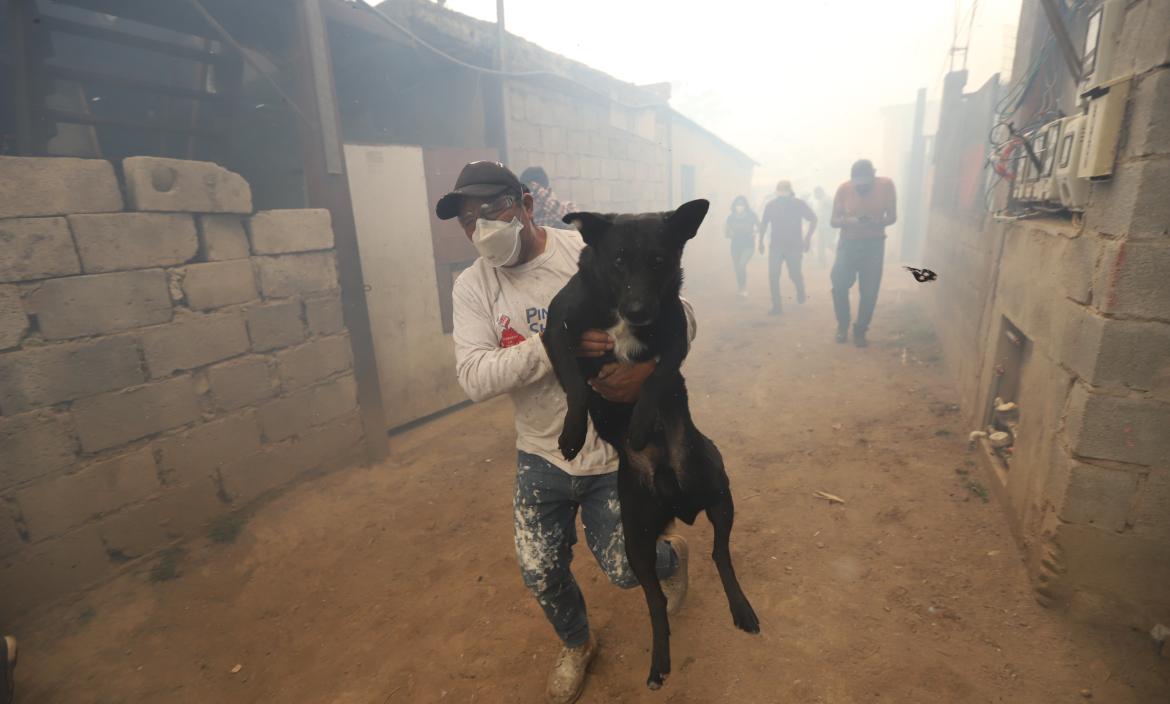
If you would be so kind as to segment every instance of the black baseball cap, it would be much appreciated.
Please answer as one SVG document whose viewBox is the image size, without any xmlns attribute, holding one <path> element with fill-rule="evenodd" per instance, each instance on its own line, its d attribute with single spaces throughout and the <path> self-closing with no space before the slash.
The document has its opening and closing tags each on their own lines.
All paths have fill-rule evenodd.
<svg viewBox="0 0 1170 704">
<path fill-rule="evenodd" d="M 443 221 L 457 216 L 464 196 L 479 198 L 489 198 L 509 192 L 520 194 L 523 190 L 522 184 L 513 172 L 499 162 L 483 160 L 469 163 L 463 168 L 452 191 L 443 196 L 436 205 L 436 215 Z"/>
</svg>

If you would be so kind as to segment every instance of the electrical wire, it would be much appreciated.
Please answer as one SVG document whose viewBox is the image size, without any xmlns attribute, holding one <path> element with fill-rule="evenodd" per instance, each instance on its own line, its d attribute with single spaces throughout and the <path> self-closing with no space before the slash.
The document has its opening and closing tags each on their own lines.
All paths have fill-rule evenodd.
<svg viewBox="0 0 1170 704">
<path fill-rule="evenodd" d="M 247 51 L 216 19 L 204 6 L 200 0 L 188 0 L 193 8 L 219 34 L 221 38 L 237 52 L 247 64 L 269 83 L 304 124 L 312 128 L 314 124 L 296 102 L 287 93 L 271 75 L 253 59 Z"/>
<path fill-rule="evenodd" d="M 454 64 L 482 74 L 513 78 L 550 77 L 571 83 L 609 101 L 627 109 L 638 110 L 658 106 L 660 103 L 650 103 L 642 105 L 634 105 L 626 103 L 601 90 L 563 74 L 546 70 L 524 71 L 509 71 L 490 68 L 466 62 L 447 53 L 418 36 L 408 27 L 399 22 L 377 7 L 371 5 L 365 0 L 351 0 L 355 5 L 372 13 L 382 21 L 404 34 L 417 44 L 443 59 Z"/>
</svg>

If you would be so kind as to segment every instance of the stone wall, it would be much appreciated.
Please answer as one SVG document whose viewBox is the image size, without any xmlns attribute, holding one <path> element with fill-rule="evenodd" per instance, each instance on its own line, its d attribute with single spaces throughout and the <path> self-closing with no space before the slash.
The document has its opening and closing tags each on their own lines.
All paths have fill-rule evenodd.
<svg viewBox="0 0 1170 704">
<path fill-rule="evenodd" d="M 309 471 L 354 461 L 362 455 L 363 433 L 357 409 L 349 339 L 343 322 L 329 213 L 321 210 L 252 211 L 250 187 L 241 177 L 214 164 L 142 157 L 125 159 L 121 185 L 112 164 L 98 160 L 0 157 L 0 621 L 74 590 L 181 537 L 200 532 L 208 522 Z"/>
<path fill-rule="evenodd" d="M 1093 183 L 1083 219 L 1041 218 L 1006 224 L 958 218 L 937 208 L 931 214 L 925 265 L 941 273 L 931 314 L 962 395 L 965 416 L 973 428 L 983 425 L 1004 360 L 1001 355 L 1005 321 L 1015 325 L 1028 340 L 1019 384 L 1020 425 L 1010 469 L 995 481 L 1025 549 L 1041 603 L 1071 607 L 1080 618 L 1127 623 L 1143 629 L 1170 620 L 1170 437 L 1170 281 L 1164 274 L 1170 263 L 1170 133 L 1164 119 L 1170 108 L 1170 4 L 1162 0 L 1128 2 L 1113 75 L 1133 75 L 1133 85 L 1113 177 Z M 1034 27 L 1043 20 L 1038 1 L 1025 1 L 1021 27 Z M 1025 61 L 1038 44 L 1028 33 L 1016 55 Z"/>
</svg>

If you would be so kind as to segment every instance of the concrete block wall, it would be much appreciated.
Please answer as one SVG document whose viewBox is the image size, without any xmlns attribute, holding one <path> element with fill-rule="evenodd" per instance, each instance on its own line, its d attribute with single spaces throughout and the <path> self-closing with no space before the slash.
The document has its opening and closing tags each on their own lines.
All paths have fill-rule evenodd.
<svg viewBox="0 0 1170 704">
<path fill-rule="evenodd" d="M 653 132 L 640 133 L 612 123 L 609 103 L 583 99 L 535 84 L 513 81 L 508 84 L 508 164 L 518 175 L 528 166 L 542 166 L 549 175 L 552 188 L 560 198 L 573 201 L 578 207 L 606 212 L 630 212 L 664 210 L 669 206 L 669 126 L 656 117 Z"/>
<path fill-rule="evenodd" d="M 213 164 L 141 157 L 124 160 L 122 184 L 110 163 L 94 160 L 0 157 L 0 621 L 83 587 L 178 538 L 198 533 L 207 523 L 312 470 L 360 460 L 364 435 L 358 414 L 349 340 L 342 316 L 329 213 L 321 210 L 252 212 L 250 189 L 242 178 Z"/>
<path fill-rule="evenodd" d="M 942 274 L 932 312 L 951 370 L 956 375 L 972 428 L 982 424 L 997 371 L 996 344 L 1005 317 L 1030 339 L 1018 399 L 1022 406 L 1020 433 L 1005 486 L 1009 512 L 1027 547 L 1040 602 L 1068 606 L 1080 617 L 1144 628 L 1170 619 L 1170 410 L 1170 280 L 1165 275 L 1170 260 L 1170 133 L 1164 125 L 1170 90 L 1170 3 L 1160 0 L 1128 2 L 1113 75 L 1133 75 L 1133 85 L 1112 178 L 1093 183 L 1083 219 L 1038 219 L 1009 224 L 963 222 L 939 212 L 932 212 L 926 264 Z M 1039 13 L 1038 2 L 1027 0 L 1024 15 Z"/>
</svg>

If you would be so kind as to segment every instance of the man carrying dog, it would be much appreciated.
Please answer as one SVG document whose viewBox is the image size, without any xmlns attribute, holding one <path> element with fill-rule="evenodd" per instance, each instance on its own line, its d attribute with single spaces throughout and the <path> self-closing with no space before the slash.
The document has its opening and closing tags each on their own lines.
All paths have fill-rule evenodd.
<svg viewBox="0 0 1170 704">
<path fill-rule="evenodd" d="M 832 293 L 837 325 L 836 342 L 846 342 L 851 317 L 849 291 L 854 281 L 858 281 L 859 297 L 857 319 L 853 326 L 854 343 L 858 347 L 867 347 L 866 335 L 876 304 L 884 262 L 885 228 L 897 220 L 895 186 L 891 179 L 877 176 L 873 165 L 869 160 L 863 159 L 853 163 L 850 179 L 839 186 L 834 201 L 831 227 L 841 228 L 837 254 L 831 271 Z"/>
<path fill-rule="evenodd" d="M 559 704 L 575 701 L 583 689 L 586 669 L 598 650 L 598 639 L 589 629 L 584 598 L 569 568 L 576 539 L 575 518 L 580 509 L 587 544 L 608 578 L 619 587 L 631 588 L 639 584 L 626 559 L 617 490 L 617 454 L 590 429 L 582 451 L 573 461 L 564 461 L 557 443 L 567 406 L 541 339 L 548 304 L 575 272 L 584 243 L 576 231 L 536 225 L 533 220 L 533 199 L 513 173 L 497 162 L 481 161 L 465 165 L 452 191 L 439 200 L 435 212 L 440 219 L 456 219 L 481 256 L 455 280 L 453 292 L 454 339 L 458 380 L 471 399 L 478 402 L 507 392 L 515 404 L 518 462 L 514 503 L 514 532 L 516 553 L 525 585 L 531 590 L 564 645 L 546 686 L 549 701 Z M 687 547 L 681 536 L 667 536 L 657 544 L 657 569 L 671 612 L 681 606 L 687 589 Z M 590 385 L 609 401 L 633 403 L 654 366 L 654 362 L 606 365 Z M 585 332 L 574 351 L 581 357 L 601 357 L 614 348 L 608 333 L 596 330 Z M 687 308 L 689 331 L 693 338 L 693 313 Z"/>
</svg>

